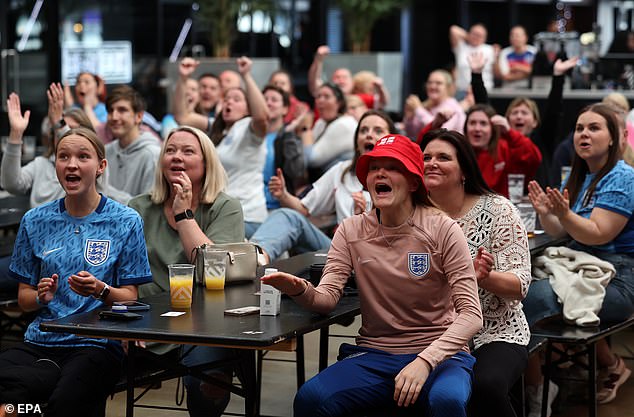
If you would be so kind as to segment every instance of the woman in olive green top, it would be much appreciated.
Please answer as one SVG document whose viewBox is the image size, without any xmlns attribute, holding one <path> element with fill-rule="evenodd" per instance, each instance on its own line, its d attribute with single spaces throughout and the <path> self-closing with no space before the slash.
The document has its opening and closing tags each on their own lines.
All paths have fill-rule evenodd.
<svg viewBox="0 0 634 417">
<path fill-rule="evenodd" d="M 240 202 L 224 193 L 226 182 L 226 173 L 219 160 L 214 146 L 206 134 L 195 128 L 183 126 L 172 131 L 163 144 L 159 158 L 154 188 L 150 194 L 145 194 L 130 200 L 129 205 L 139 212 L 144 222 L 144 231 L 153 278 L 153 282 L 139 287 L 139 297 L 169 291 L 168 265 L 174 263 L 192 263 L 193 249 L 205 243 L 224 243 L 239 242 L 244 239 L 244 220 Z M 217 389 L 193 377 L 185 377 L 185 384 L 188 391 L 187 399 L 190 416 L 210 416 L 221 415 L 229 400 L 229 392 Z M 232 353 L 227 349 L 198 346 L 182 360 L 188 366 L 220 359 Z M 231 376 L 230 370 L 225 370 L 223 379 L 230 380 Z"/>
</svg>

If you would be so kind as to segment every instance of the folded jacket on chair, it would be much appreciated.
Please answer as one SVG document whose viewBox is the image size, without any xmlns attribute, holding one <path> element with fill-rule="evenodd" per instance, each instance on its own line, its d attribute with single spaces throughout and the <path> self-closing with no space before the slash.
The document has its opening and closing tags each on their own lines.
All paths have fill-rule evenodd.
<svg viewBox="0 0 634 417">
<path fill-rule="evenodd" d="M 617 271 L 612 264 L 587 253 L 561 246 L 546 248 L 542 254 L 533 260 L 533 274 L 536 279 L 548 278 L 551 285 L 559 300 L 563 305 L 563 315 L 565 320 L 580 326 L 597 326 L 600 321 L 597 315 L 601 308 L 605 294 L 605 289 Z"/>
</svg>

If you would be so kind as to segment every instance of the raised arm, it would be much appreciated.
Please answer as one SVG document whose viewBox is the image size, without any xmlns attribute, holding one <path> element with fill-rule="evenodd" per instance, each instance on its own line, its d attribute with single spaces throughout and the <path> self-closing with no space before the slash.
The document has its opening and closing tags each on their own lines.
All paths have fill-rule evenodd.
<svg viewBox="0 0 634 417">
<path fill-rule="evenodd" d="M 195 127 L 200 129 L 206 131 L 208 127 L 209 121 L 207 117 L 197 113 L 188 109 L 186 93 L 187 89 L 187 81 L 199 65 L 199 61 L 189 58 L 183 58 L 179 64 L 179 76 L 176 83 L 172 105 L 175 120 L 181 125 L 186 125 Z"/>
<path fill-rule="evenodd" d="M 467 32 L 461 27 L 457 25 L 451 25 L 449 32 L 449 37 L 451 48 L 454 49 L 461 41 L 465 41 L 467 37 Z"/>
<path fill-rule="evenodd" d="M 490 104 L 489 101 L 488 93 L 484 84 L 482 76 L 482 72 L 487 62 L 485 55 L 481 52 L 475 51 L 466 57 L 471 69 L 471 85 L 475 103 Z"/>
<path fill-rule="evenodd" d="M 316 96 L 318 88 L 321 86 L 322 82 L 323 63 L 324 57 L 328 55 L 330 51 L 328 46 L 324 45 L 320 45 L 317 50 L 308 72 L 308 87 L 309 91 L 312 96 Z"/>
<path fill-rule="evenodd" d="M 7 146 L 7 150 L 3 153 L 2 160 L 0 167 L 0 179 L 3 188 L 14 194 L 25 194 L 32 188 L 34 172 L 31 172 L 34 167 L 30 164 L 23 168 L 21 166 L 21 151 L 23 134 L 28 125 L 30 117 L 29 109 L 22 114 L 19 96 L 15 93 L 11 93 L 7 100 L 8 116 L 10 127 L 9 139 Z"/>
<path fill-rule="evenodd" d="M 251 124 L 251 128 L 258 137 L 263 137 L 267 134 L 268 116 L 268 111 L 264 97 L 254 80 L 251 74 L 252 60 L 244 56 L 237 59 L 238 70 L 245 84 L 247 102 L 250 113 L 252 119 Z"/>
<path fill-rule="evenodd" d="M 374 89 L 376 93 L 377 99 L 375 103 L 375 109 L 384 109 L 388 104 L 390 99 L 389 92 L 386 88 L 381 77 L 376 77 L 373 82 Z"/>
<path fill-rule="evenodd" d="M 563 99 L 563 90 L 565 78 L 565 73 L 576 65 L 579 57 L 574 57 L 564 61 L 557 59 L 553 67 L 553 72 L 550 91 L 542 117 L 542 121 L 539 130 L 539 136 L 541 140 L 540 147 L 546 154 L 553 155 L 559 138 L 560 123 L 562 119 Z"/>
<path fill-rule="evenodd" d="M 10 126 L 9 143 L 22 145 L 22 140 L 23 134 L 28 125 L 30 117 L 30 110 L 26 110 L 22 115 L 19 96 L 15 93 L 11 93 L 7 101 L 8 114 Z"/>
</svg>

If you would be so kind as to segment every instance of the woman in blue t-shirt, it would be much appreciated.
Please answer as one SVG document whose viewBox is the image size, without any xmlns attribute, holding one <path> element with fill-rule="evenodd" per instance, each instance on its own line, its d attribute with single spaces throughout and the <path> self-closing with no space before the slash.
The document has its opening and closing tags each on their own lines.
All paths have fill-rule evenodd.
<svg viewBox="0 0 634 417">
<path fill-rule="evenodd" d="M 625 129 L 622 122 L 611 107 L 604 104 L 595 104 L 582 109 L 577 119 L 573 138 L 575 151 L 571 173 L 562 191 L 548 187 L 544 190 L 533 180 L 529 185 L 529 196 L 544 229 L 550 236 L 561 237 L 568 235 L 573 239 L 572 247 L 614 264 L 617 273 L 607 286 L 601 309 L 598 314 L 602 322 L 622 321 L 634 314 L 634 277 L 630 274 L 634 267 L 634 169 L 627 165 L 621 160 L 620 141 Z M 631 374 L 622 359 L 612 353 L 606 341 L 597 342 L 597 357 L 599 365 L 607 368 L 608 377 L 596 396 L 600 404 L 614 400 L 617 389 Z M 560 313 L 562 309 L 548 280 L 534 281 L 524 302 L 524 310 L 530 323 L 554 314 Z"/>
<path fill-rule="evenodd" d="M 23 311 L 37 314 L 25 333 L 24 342 L 0 353 L 0 416 L 10 409 L 9 404 L 47 404 L 46 416 L 81 416 L 104 415 L 106 400 L 119 376 L 123 354 L 120 342 L 65 333 L 45 332 L 40 329 L 41 323 L 66 317 L 72 314 L 90 311 L 117 301 L 137 299 L 137 285 L 152 281 L 141 217 L 136 212 L 98 193 L 95 180 L 104 172 L 107 165 L 104 146 L 93 131 L 83 128 L 72 129 L 57 142 L 55 150 L 55 168 L 58 179 L 65 192 L 64 197 L 32 209 L 23 218 L 16 238 L 9 274 L 19 281 L 18 302 Z"/>
</svg>

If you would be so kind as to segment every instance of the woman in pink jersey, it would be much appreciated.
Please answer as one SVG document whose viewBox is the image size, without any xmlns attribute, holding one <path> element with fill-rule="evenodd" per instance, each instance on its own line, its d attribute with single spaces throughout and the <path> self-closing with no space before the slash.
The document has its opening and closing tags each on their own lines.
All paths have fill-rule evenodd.
<svg viewBox="0 0 634 417">
<path fill-rule="evenodd" d="M 345 219 L 335 233 L 321 281 L 317 287 L 298 277 L 280 272 L 263 277 L 262 282 L 275 286 L 306 308 L 327 315 L 336 305 L 353 269 L 361 301 L 362 324 L 355 345 L 341 344 L 338 361 L 302 386 L 294 401 L 294 416 L 339 416 L 362 411 L 398 407 L 412 407 L 433 416 L 466 416 L 465 407 L 471 391 L 471 374 L 474 360 L 465 344 L 481 328 L 482 319 L 473 264 L 461 227 L 431 204 L 423 182 L 423 163 L 421 148 L 402 135 L 389 135 L 379 139 L 373 150 L 359 157 L 356 169 L 357 178 L 370 193 L 374 207 L 372 211 Z"/>
</svg>

